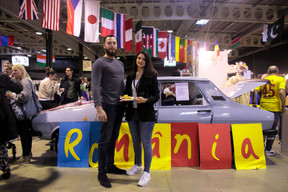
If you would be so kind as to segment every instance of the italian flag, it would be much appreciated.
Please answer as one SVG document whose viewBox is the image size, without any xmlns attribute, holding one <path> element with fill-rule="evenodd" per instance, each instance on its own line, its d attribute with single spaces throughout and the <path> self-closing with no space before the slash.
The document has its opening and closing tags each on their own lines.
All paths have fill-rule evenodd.
<svg viewBox="0 0 288 192">
<path fill-rule="evenodd" d="M 38 54 L 36 55 L 37 59 L 37 65 L 41 66 L 46 67 L 46 55 L 44 54 Z M 52 59 L 52 65 L 55 66 L 55 57 L 53 54 Z"/>
<path fill-rule="evenodd" d="M 101 35 L 102 37 L 106 37 L 108 35 L 114 35 L 114 15 L 113 11 L 109 10 L 105 8 L 101 8 Z"/>
</svg>

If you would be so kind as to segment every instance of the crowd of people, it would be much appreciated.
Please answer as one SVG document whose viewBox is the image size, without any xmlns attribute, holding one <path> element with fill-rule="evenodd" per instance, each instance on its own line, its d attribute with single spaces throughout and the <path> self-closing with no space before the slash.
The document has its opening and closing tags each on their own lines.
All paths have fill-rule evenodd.
<svg viewBox="0 0 288 192">
<path fill-rule="evenodd" d="M 94 62 L 92 66 L 91 77 L 91 84 L 86 77 L 79 78 L 74 72 L 72 66 L 65 69 L 65 76 L 60 81 L 56 81 L 56 71 L 48 67 L 45 70 L 46 77 L 40 82 L 38 95 L 43 111 L 61 105 L 77 101 L 78 99 L 93 100 L 97 113 L 97 119 L 102 122 L 98 147 L 98 179 L 101 185 L 107 188 L 112 187 L 111 183 L 107 176 L 107 173 L 128 175 L 142 174 L 138 182 L 138 186 L 145 186 L 150 182 L 151 178 L 150 170 L 152 159 L 152 152 L 151 139 L 156 119 L 153 105 L 159 100 L 159 94 L 157 78 L 158 73 L 154 68 L 150 55 L 146 51 L 141 51 L 136 54 L 133 64 L 133 72 L 127 76 L 126 85 L 124 82 L 124 68 L 123 63 L 115 58 L 117 49 L 117 40 L 113 35 L 105 36 L 103 46 L 105 54 Z M 22 146 L 22 157 L 16 162 L 21 163 L 29 163 L 32 157 L 32 146 L 31 119 L 17 120 L 13 114 L 12 108 L 8 106 L 14 102 L 22 104 L 28 101 L 32 96 L 33 86 L 31 86 L 32 81 L 25 68 L 21 65 L 11 65 L 9 62 L 4 64 L 4 74 L 0 73 L 0 98 L 1 106 L 0 111 L 1 117 L 0 121 L 5 125 L 5 128 L 1 128 L 0 141 L 0 167 L 3 171 L 2 177 L 7 180 L 10 176 L 10 168 L 7 161 L 8 156 L 7 151 L 6 142 L 17 137 L 17 132 L 20 137 Z M 256 89 L 256 94 L 261 92 L 260 108 L 275 113 L 275 122 L 273 128 L 275 130 L 282 113 L 286 111 L 285 94 L 285 79 L 278 76 L 279 70 L 276 66 L 271 66 L 268 70 L 266 79 L 270 81 L 271 85 L 264 85 Z M 126 171 L 115 166 L 114 161 L 115 143 L 118 137 L 121 124 L 124 113 L 128 123 L 133 142 L 135 157 L 133 167 Z M 272 150 L 273 138 L 266 143 L 266 155 L 272 155 L 276 153 Z M 166 97 L 170 95 L 175 95 L 172 89 L 172 85 L 168 84 L 163 91 Z M 123 95 L 128 95 L 134 98 L 132 101 L 125 102 L 118 97 Z M 142 145 L 144 150 L 144 165 L 142 162 Z M 253 99 L 253 107 L 256 103 L 256 95 Z"/>
</svg>

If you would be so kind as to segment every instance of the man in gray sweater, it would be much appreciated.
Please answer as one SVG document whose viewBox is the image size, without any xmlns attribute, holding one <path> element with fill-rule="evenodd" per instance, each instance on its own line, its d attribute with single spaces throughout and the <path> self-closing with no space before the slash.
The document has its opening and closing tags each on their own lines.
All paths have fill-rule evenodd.
<svg viewBox="0 0 288 192">
<path fill-rule="evenodd" d="M 97 112 L 97 117 L 102 123 L 99 142 L 98 149 L 98 179 L 101 185 L 110 189 L 111 185 L 106 173 L 121 174 L 126 174 L 126 171 L 118 168 L 114 165 L 114 160 L 115 142 L 118 137 L 124 111 L 124 107 L 123 104 L 119 103 L 120 97 L 124 91 L 124 67 L 122 62 L 115 59 L 117 48 L 117 41 L 115 37 L 111 35 L 105 37 L 103 46 L 105 51 L 105 56 L 101 57 L 94 62 L 92 66 L 91 79 L 92 90 L 92 94 L 94 102 Z"/>
</svg>

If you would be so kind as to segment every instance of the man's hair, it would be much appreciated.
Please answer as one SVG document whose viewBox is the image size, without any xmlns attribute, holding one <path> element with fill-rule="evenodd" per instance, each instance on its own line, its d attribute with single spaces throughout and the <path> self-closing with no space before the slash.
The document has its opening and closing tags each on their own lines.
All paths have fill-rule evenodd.
<svg viewBox="0 0 288 192">
<path fill-rule="evenodd" d="M 270 66 L 267 71 L 268 74 L 277 73 L 279 72 L 279 70 L 277 66 L 273 65 L 274 66 Z"/>
<path fill-rule="evenodd" d="M 104 37 L 104 43 L 105 43 L 107 38 L 110 37 L 114 37 L 117 41 L 117 38 L 113 35 L 106 35 L 108 36 Z"/>
</svg>

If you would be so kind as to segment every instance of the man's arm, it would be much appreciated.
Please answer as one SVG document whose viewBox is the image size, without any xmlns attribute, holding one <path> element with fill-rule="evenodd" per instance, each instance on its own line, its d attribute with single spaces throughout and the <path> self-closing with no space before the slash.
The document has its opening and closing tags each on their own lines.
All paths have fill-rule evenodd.
<svg viewBox="0 0 288 192">
<path fill-rule="evenodd" d="M 284 89 L 280 89 L 279 91 L 280 93 L 280 97 L 282 105 L 282 112 L 283 114 L 286 110 L 286 100 L 285 96 L 286 94 Z"/>
</svg>

